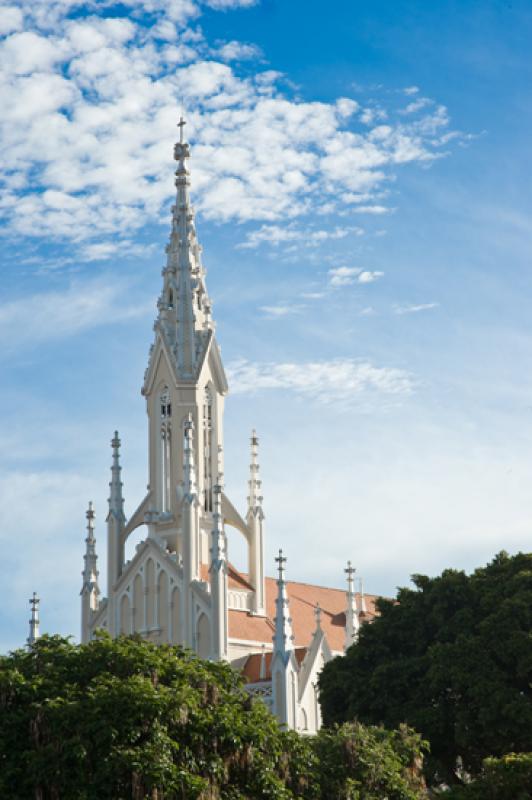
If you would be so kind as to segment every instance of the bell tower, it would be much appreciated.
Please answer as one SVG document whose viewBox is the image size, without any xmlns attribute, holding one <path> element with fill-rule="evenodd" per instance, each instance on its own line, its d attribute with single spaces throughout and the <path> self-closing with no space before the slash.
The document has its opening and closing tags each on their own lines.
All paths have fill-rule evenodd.
<svg viewBox="0 0 532 800">
<path fill-rule="evenodd" d="M 228 389 L 211 314 L 211 302 L 207 293 L 201 250 L 196 233 L 193 208 L 190 201 L 189 144 L 183 139 L 185 121 L 179 121 L 180 137 L 174 148 L 176 199 L 172 212 L 172 224 L 169 243 L 166 249 L 166 264 L 162 272 L 163 284 L 158 303 L 158 315 L 154 324 L 155 340 L 151 349 L 142 392 L 146 399 L 149 422 L 149 478 L 150 506 L 147 518 L 150 534 L 163 541 L 166 549 L 183 557 L 185 474 L 185 464 L 192 456 L 195 467 L 198 521 L 198 574 L 202 564 L 208 564 L 212 526 L 213 490 L 222 471 L 224 397 Z M 185 452 L 192 445 L 194 453 Z"/>
</svg>

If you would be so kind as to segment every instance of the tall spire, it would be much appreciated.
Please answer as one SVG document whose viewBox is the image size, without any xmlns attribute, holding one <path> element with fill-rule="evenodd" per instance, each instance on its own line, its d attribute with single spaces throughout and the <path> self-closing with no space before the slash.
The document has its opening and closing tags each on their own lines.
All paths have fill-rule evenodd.
<svg viewBox="0 0 532 800">
<path fill-rule="evenodd" d="M 99 573 L 97 566 L 96 541 L 94 534 L 95 521 L 95 515 L 92 502 L 90 500 L 86 516 L 87 522 L 86 551 L 84 557 L 84 569 L 82 573 L 83 583 L 81 593 L 87 592 L 94 596 L 94 604 L 90 606 L 94 609 L 97 607 L 97 598 L 100 593 L 98 582 Z"/>
<path fill-rule="evenodd" d="M 28 645 L 30 646 L 34 644 L 40 636 L 39 606 L 40 600 L 34 591 L 32 597 L 29 601 L 31 608 L 31 617 L 29 621 L 29 635 L 27 641 Z"/>
<path fill-rule="evenodd" d="M 347 605 L 346 610 L 346 620 L 345 635 L 344 650 L 346 650 L 357 640 L 360 624 L 359 616 L 357 611 L 356 602 L 356 596 L 354 586 L 356 570 L 348 560 L 347 567 L 344 571 L 347 577 L 347 584 L 348 588 L 346 594 Z"/>
<path fill-rule="evenodd" d="M 205 272 L 201 260 L 201 247 L 198 242 L 194 223 L 194 212 L 190 202 L 190 175 L 187 165 L 191 148 L 184 138 L 185 120 L 181 117 L 178 126 L 180 130 L 179 139 L 174 148 L 174 158 L 177 163 L 175 184 L 177 192 L 175 204 L 172 208 L 172 225 L 170 239 L 167 249 L 167 264 L 163 272 L 164 281 L 162 294 L 158 302 L 159 313 L 156 328 L 162 331 L 176 359 L 177 372 L 185 381 L 193 378 L 206 346 L 208 338 L 214 328 L 211 317 L 211 303 L 208 297 L 205 284 Z"/>
<path fill-rule="evenodd" d="M 278 557 L 275 560 L 278 566 L 278 578 L 277 583 L 278 591 L 276 601 L 275 632 L 273 639 L 274 653 L 282 654 L 284 661 L 294 648 L 294 637 L 292 631 L 292 621 L 289 615 L 288 600 L 285 577 L 285 570 L 284 566 L 287 559 L 283 556 L 283 552 L 280 548 Z"/>
<path fill-rule="evenodd" d="M 111 441 L 112 455 L 111 476 L 111 480 L 109 484 L 110 489 L 109 504 L 109 513 L 115 514 L 120 520 L 124 521 L 124 501 L 122 493 L 123 484 L 121 480 L 120 451 L 121 442 L 119 436 L 118 431 L 115 431 L 113 439 Z"/>
<path fill-rule="evenodd" d="M 255 429 L 253 429 L 251 437 L 251 448 L 250 477 L 248 483 L 249 488 L 248 503 L 248 508 L 251 512 L 262 508 L 262 504 L 263 498 L 261 494 L 261 488 L 262 482 L 260 478 L 260 469 L 258 461 L 258 454 L 259 440 Z"/>
</svg>

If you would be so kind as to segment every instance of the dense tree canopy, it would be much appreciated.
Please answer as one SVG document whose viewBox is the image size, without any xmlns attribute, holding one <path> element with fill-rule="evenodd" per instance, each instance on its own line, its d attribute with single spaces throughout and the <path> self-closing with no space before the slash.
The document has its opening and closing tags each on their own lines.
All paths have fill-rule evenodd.
<svg viewBox="0 0 532 800">
<path fill-rule="evenodd" d="M 438 577 L 413 576 L 415 589 L 400 589 L 396 601 L 379 601 L 380 615 L 373 623 L 362 628 L 359 643 L 351 647 L 345 657 L 340 657 L 327 664 L 320 678 L 322 708 L 326 725 L 356 718 L 365 723 L 395 727 L 403 722 L 414 727 L 430 742 L 433 766 L 440 778 L 454 781 L 457 766 L 472 774 L 478 773 L 486 756 L 532 750 L 532 555 L 521 554 L 511 557 L 502 552 L 487 566 L 468 576 L 463 572 L 448 570 Z"/>
<path fill-rule="evenodd" d="M 111 639 L 106 636 L 79 647 L 60 637 L 43 637 L 30 649 L 21 650 L 0 659 L 0 797 L 4 800 L 31 798 L 38 800 L 178 800 L 267 800 L 333 800 L 420 800 L 425 797 L 421 766 L 421 740 L 405 727 L 393 732 L 352 723 L 310 738 L 282 730 L 261 701 L 251 701 L 237 675 L 227 664 L 205 662 L 181 648 L 153 645 L 136 638 Z"/>
</svg>

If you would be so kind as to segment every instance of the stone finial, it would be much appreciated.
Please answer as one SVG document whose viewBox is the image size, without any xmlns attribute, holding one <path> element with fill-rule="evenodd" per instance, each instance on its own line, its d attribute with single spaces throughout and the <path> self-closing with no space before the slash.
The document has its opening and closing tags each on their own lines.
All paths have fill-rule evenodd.
<svg viewBox="0 0 532 800">
<path fill-rule="evenodd" d="M 315 611 L 314 611 L 316 623 L 316 629 L 315 634 L 317 634 L 320 630 L 321 632 L 321 622 L 322 610 L 320 606 L 319 602 L 316 602 Z"/>
<path fill-rule="evenodd" d="M 294 638 L 292 630 L 292 621 L 289 615 L 289 604 L 285 578 L 285 570 L 284 565 L 287 560 L 283 555 L 280 548 L 279 554 L 275 559 L 278 566 L 278 578 L 277 582 L 278 592 L 276 600 L 275 632 L 273 637 L 274 651 L 282 654 L 284 659 L 288 652 L 294 650 Z"/>
<path fill-rule="evenodd" d="M 359 615 L 356 604 L 355 583 L 355 576 L 356 570 L 348 560 L 347 567 L 344 571 L 347 577 L 346 608 L 346 620 L 345 633 L 344 650 L 346 650 L 357 640 L 360 624 Z"/>
<path fill-rule="evenodd" d="M 213 488 L 213 522 L 210 571 L 222 568 L 226 563 L 226 544 L 221 500 L 222 496 L 222 486 L 218 482 Z"/>
<path fill-rule="evenodd" d="M 196 474 L 194 452 L 194 425 L 192 413 L 189 413 L 184 424 L 184 461 L 183 465 L 184 471 L 184 492 L 189 501 L 197 496 Z"/>
<path fill-rule="evenodd" d="M 29 621 L 29 635 L 26 643 L 30 646 L 36 642 L 40 636 L 40 630 L 39 607 L 40 600 L 34 591 L 32 597 L 29 601 L 31 609 L 31 617 Z"/>
<path fill-rule="evenodd" d="M 277 570 L 278 568 L 278 583 L 280 582 L 284 583 L 285 578 L 284 577 L 285 570 L 284 565 L 287 561 L 287 558 L 283 556 L 283 552 L 282 549 L 279 549 L 277 558 L 276 556 L 274 561 L 278 564 Z"/>
<path fill-rule="evenodd" d="M 261 494 L 261 490 L 262 482 L 260 478 L 260 469 L 258 457 L 259 440 L 255 429 L 253 429 L 250 441 L 251 448 L 250 471 L 250 475 L 248 483 L 249 488 L 248 503 L 248 510 L 255 511 L 262 508 L 262 504 L 263 498 Z"/>
<path fill-rule="evenodd" d="M 110 493 L 108 501 L 109 507 L 109 512 L 115 514 L 124 520 L 124 501 L 122 493 L 123 485 L 121 479 L 120 450 L 121 442 L 118 431 L 115 431 L 111 443 L 112 453 L 111 480 L 109 484 L 110 489 Z"/>
</svg>

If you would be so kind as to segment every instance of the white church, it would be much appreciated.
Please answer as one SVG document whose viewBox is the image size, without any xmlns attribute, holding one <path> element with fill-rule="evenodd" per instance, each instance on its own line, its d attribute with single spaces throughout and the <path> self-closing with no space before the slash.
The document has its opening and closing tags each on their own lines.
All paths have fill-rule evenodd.
<svg viewBox="0 0 532 800">
<path fill-rule="evenodd" d="M 240 513 L 223 491 L 224 453 L 223 417 L 228 385 L 217 341 L 189 194 L 189 145 L 183 139 L 184 120 L 180 121 L 180 140 L 175 146 L 177 196 L 172 211 L 172 225 L 152 346 L 142 388 L 146 402 L 149 430 L 149 480 L 147 493 L 128 520 L 124 514 L 118 432 L 112 440 L 112 459 L 107 531 L 107 597 L 100 592 L 92 503 L 87 512 L 87 531 L 81 598 L 81 639 L 86 643 L 102 628 L 114 636 L 137 633 L 153 642 L 186 645 L 203 658 L 227 661 L 243 674 L 249 694 L 263 699 L 284 726 L 312 734 L 321 726 L 316 680 L 323 664 L 355 642 L 360 625 L 374 617 L 374 598 L 355 591 L 354 569 L 347 563 L 347 591 L 285 580 L 285 559 L 280 551 L 276 561 L 277 578 L 266 577 L 264 556 L 265 527 L 256 432 L 252 433 L 247 508 Z M 226 534 L 227 525 L 236 528 L 247 542 L 247 573 L 239 572 L 230 562 Z M 146 526 L 146 535 L 130 561 L 125 560 L 125 542 L 139 526 Z"/>
</svg>

